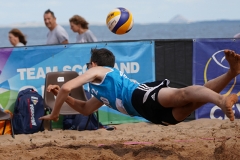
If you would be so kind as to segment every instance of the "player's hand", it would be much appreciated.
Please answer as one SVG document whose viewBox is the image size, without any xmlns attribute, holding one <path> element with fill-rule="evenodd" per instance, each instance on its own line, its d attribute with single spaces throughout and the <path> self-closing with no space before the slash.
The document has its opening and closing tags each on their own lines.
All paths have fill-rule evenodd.
<svg viewBox="0 0 240 160">
<path fill-rule="evenodd" d="M 60 88 L 58 85 L 49 85 L 47 88 L 47 92 L 52 92 L 56 97 L 58 95 Z"/>
</svg>

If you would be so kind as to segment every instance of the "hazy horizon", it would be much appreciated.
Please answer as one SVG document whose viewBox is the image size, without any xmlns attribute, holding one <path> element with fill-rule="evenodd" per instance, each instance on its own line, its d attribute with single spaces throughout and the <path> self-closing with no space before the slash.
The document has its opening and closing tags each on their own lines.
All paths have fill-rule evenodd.
<svg viewBox="0 0 240 160">
<path fill-rule="evenodd" d="M 134 20 L 135 24 L 168 23 L 175 15 L 180 15 L 184 17 L 189 21 L 193 22 L 202 21 L 212 21 L 225 19 L 228 20 L 236 20 L 240 19 L 239 12 L 240 0 L 230 0 L 232 1 L 219 0 L 160 0 L 137 1 L 133 0 L 123 0 L 119 1 L 109 0 L 102 1 L 94 0 L 87 0 L 89 1 L 79 0 L 64 1 L 54 0 L 43 0 L 39 1 L 25 0 L 24 1 L 14 0 L 8 1 L 0 0 L 0 14 L 1 26 L 8 26 L 13 24 L 26 23 L 43 23 L 43 15 L 46 10 L 50 9 L 54 12 L 56 17 L 59 24 L 68 24 L 69 18 L 76 14 L 83 16 L 90 24 L 104 24 L 108 13 L 115 8 L 119 7 L 123 7 L 129 10 L 133 15 Z"/>
</svg>

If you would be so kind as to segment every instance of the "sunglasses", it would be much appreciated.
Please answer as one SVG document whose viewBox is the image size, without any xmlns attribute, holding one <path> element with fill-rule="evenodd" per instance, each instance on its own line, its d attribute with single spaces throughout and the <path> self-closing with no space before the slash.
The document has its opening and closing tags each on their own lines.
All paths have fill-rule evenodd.
<svg viewBox="0 0 240 160">
<path fill-rule="evenodd" d="M 90 68 L 92 64 L 90 63 L 86 63 L 87 69 L 89 69 Z"/>
</svg>

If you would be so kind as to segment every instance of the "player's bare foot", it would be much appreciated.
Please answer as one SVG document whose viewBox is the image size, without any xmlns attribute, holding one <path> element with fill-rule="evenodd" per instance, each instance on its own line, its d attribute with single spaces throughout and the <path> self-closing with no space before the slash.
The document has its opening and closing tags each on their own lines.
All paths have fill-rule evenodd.
<svg viewBox="0 0 240 160">
<path fill-rule="evenodd" d="M 240 74 L 240 55 L 231 50 L 224 50 L 226 60 L 227 60 L 230 66 L 230 70 L 231 74 L 233 74 L 235 76 L 239 74 Z"/>
<path fill-rule="evenodd" d="M 232 94 L 230 95 L 229 95 L 225 97 L 224 96 L 223 102 L 221 106 L 219 106 L 226 115 L 230 120 L 230 121 L 234 121 L 234 114 L 232 108 L 232 107 L 238 100 L 238 96 L 236 94 Z"/>
</svg>

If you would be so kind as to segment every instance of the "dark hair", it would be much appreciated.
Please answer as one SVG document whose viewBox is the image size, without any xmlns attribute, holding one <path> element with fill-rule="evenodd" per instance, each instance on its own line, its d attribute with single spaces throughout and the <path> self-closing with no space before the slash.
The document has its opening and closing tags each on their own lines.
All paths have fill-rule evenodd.
<svg viewBox="0 0 240 160">
<path fill-rule="evenodd" d="M 69 22 L 71 22 L 75 24 L 76 25 L 82 25 L 80 26 L 84 29 L 88 29 L 88 25 L 89 23 L 82 17 L 78 15 L 75 15 L 69 19 Z"/>
<path fill-rule="evenodd" d="M 99 49 L 91 49 L 91 61 L 89 62 L 93 62 L 95 63 L 99 66 L 103 66 L 114 67 L 115 61 L 115 57 L 112 52 L 107 49 L 103 48 Z"/>
<path fill-rule="evenodd" d="M 17 30 L 16 28 L 11 30 L 8 32 L 14 35 L 14 36 L 19 38 L 19 42 L 23 43 L 25 46 L 27 43 L 26 39 L 22 32 L 18 29 Z"/>
<path fill-rule="evenodd" d="M 56 18 L 54 14 L 54 12 L 53 12 L 49 9 L 45 11 L 44 14 L 49 14 L 50 13 L 54 19 L 55 18 Z"/>
</svg>

